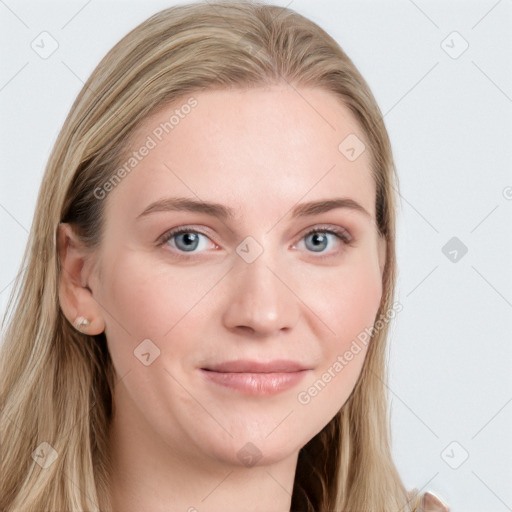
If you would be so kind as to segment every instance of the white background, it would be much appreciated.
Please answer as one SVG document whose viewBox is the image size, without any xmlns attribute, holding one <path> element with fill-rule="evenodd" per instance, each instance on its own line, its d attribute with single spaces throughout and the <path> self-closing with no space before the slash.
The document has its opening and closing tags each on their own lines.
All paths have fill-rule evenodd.
<svg viewBox="0 0 512 512">
<path fill-rule="evenodd" d="M 399 272 L 397 300 L 404 306 L 394 322 L 390 342 L 390 371 L 389 392 L 392 408 L 393 455 L 406 486 L 437 492 L 451 505 L 452 512 L 503 512 L 512 510 L 512 139 L 512 0 L 452 1 L 417 0 L 339 1 L 275 1 L 305 15 L 327 30 L 340 44 L 369 83 L 382 110 L 390 134 L 399 175 L 401 195 L 397 244 Z M 0 313 L 4 310 L 25 247 L 44 166 L 67 113 L 83 83 L 106 52 L 128 31 L 155 12 L 176 3 L 163 1 L 121 2 L 99 0 L 55 2 L 0 0 L 0 34 L 2 61 L 0 80 L 0 254 Z M 45 60 L 30 47 L 42 31 L 48 31 L 60 47 Z M 443 247 L 455 236 L 469 251 L 454 263 L 443 252 Z M 470 46 L 459 56 L 466 43 Z"/>
</svg>

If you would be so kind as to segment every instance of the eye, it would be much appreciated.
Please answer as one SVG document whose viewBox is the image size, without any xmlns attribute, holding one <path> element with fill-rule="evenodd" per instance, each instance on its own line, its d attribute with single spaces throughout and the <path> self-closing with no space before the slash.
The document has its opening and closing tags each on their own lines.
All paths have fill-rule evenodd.
<svg viewBox="0 0 512 512">
<path fill-rule="evenodd" d="M 304 243 L 308 252 L 321 253 L 319 257 L 335 255 L 341 253 L 342 247 L 336 250 L 336 246 L 342 246 L 350 244 L 352 239 L 349 233 L 343 228 L 335 226 L 316 226 L 305 233 L 297 244 L 293 246 L 294 250 L 298 246 L 302 247 L 302 243 Z M 179 256 L 188 257 L 185 253 L 194 254 L 200 253 L 208 249 L 208 241 L 215 247 L 218 247 L 210 238 L 209 236 L 195 229 L 186 226 L 182 226 L 177 228 L 170 230 L 162 235 L 157 242 L 160 245 L 168 244 L 171 248 Z M 331 251 L 326 250 L 331 246 Z"/>
<path fill-rule="evenodd" d="M 341 250 L 336 251 L 336 246 L 340 243 L 343 245 L 348 245 L 352 240 L 349 234 L 345 229 L 337 227 L 328 227 L 316 226 L 308 231 L 302 238 L 300 241 L 301 243 L 304 239 L 304 243 L 309 252 L 323 253 L 333 251 L 326 251 L 330 244 L 335 253 Z"/>
<path fill-rule="evenodd" d="M 170 246 L 180 252 L 196 253 L 207 248 L 209 237 L 205 234 L 190 228 L 184 227 L 180 227 L 167 232 L 158 240 L 159 246 L 169 242 Z"/>
</svg>

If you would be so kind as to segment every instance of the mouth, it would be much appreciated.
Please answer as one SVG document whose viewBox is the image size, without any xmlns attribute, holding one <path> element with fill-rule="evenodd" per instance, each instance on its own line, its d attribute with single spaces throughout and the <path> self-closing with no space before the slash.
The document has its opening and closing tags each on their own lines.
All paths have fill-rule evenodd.
<svg viewBox="0 0 512 512">
<path fill-rule="evenodd" d="M 279 359 L 266 362 L 249 360 L 238 360 L 228 361 L 216 364 L 201 369 L 211 371 L 222 373 L 288 373 L 311 369 L 308 366 L 295 361 Z"/>
<path fill-rule="evenodd" d="M 290 389 L 297 385 L 311 369 L 305 365 L 298 362 L 286 360 L 277 360 L 266 362 L 241 360 L 220 363 L 201 369 L 202 373 L 207 381 L 216 385 L 222 386 L 244 394 L 266 396 L 273 395 Z"/>
</svg>

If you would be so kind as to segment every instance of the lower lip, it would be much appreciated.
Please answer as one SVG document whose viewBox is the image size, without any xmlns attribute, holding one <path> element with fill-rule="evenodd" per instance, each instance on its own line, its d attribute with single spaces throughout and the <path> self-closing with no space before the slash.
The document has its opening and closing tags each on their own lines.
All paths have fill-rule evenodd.
<svg viewBox="0 0 512 512">
<path fill-rule="evenodd" d="M 232 373 L 211 371 L 202 369 L 202 372 L 205 377 L 216 384 L 236 390 L 251 395 L 267 396 L 276 394 L 290 389 L 297 385 L 304 377 L 308 370 L 292 372 L 276 373 Z"/>
</svg>

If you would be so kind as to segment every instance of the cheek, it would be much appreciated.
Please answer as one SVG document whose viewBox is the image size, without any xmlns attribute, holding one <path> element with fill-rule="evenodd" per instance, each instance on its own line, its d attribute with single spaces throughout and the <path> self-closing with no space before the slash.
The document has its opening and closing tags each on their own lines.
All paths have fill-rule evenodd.
<svg viewBox="0 0 512 512">
<path fill-rule="evenodd" d="M 109 271 L 103 274 L 109 277 L 102 283 L 101 301 L 105 311 L 106 333 L 113 361 L 119 373 L 137 364 L 133 352 L 143 340 L 150 339 L 163 352 L 166 348 L 166 343 L 190 321 L 201 302 L 208 294 L 215 293 L 215 287 L 218 277 L 206 272 L 194 272 L 191 280 L 192 273 L 165 264 L 161 265 L 147 257 L 128 252 L 124 256 L 115 258 L 115 264 L 111 265 Z"/>
<path fill-rule="evenodd" d="M 336 274 L 331 273 L 329 279 L 323 279 L 319 275 L 315 281 L 318 286 L 303 288 L 303 294 L 308 297 L 305 301 L 322 321 L 321 325 L 329 327 L 322 329 L 321 345 L 323 354 L 322 363 L 316 370 L 314 375 L 302 388 L 297 397 L 298 402 L 312 414 L 321 417 L 333 417 L 349 397 L 358 379 L 366 356 L 370 339 L 371 328 L 374 324 L 382 295 L 382 287 L 380 271 L 371 259 L 365 263 L 361 260 L 358 265 L 342 266 Z"/>
<path fill-rule="evenodd" d="M 348 337 L 353 338 L 360 332 L 373 324 L 378 309 L 380 304 L 382 293 L 382 286 L 380 273 L 372 272 L 371 268 L 364 268 L 353 271 L 344 281 L 337 290 L 333 290 L 333 301 L 336 305 L 336 310 L 332 311 L 335 330 L 340 338 L 345 341 Z"/>
<path fill-rule="evenodd" d="M 357 263 L 342 265 L 336 270 L 332 269 L 322 271 L 308 277 L 303 283 L 300 293 L 304 301 L 319 318 L 324 326 L 326 349 L 331 351 L 340 350 L 364 329 L 372 326 L 382 298 L 382 284 L 380 272 L 377 264 L 370 258 L 365 259 L 363 254 Z"/>
</svg>

